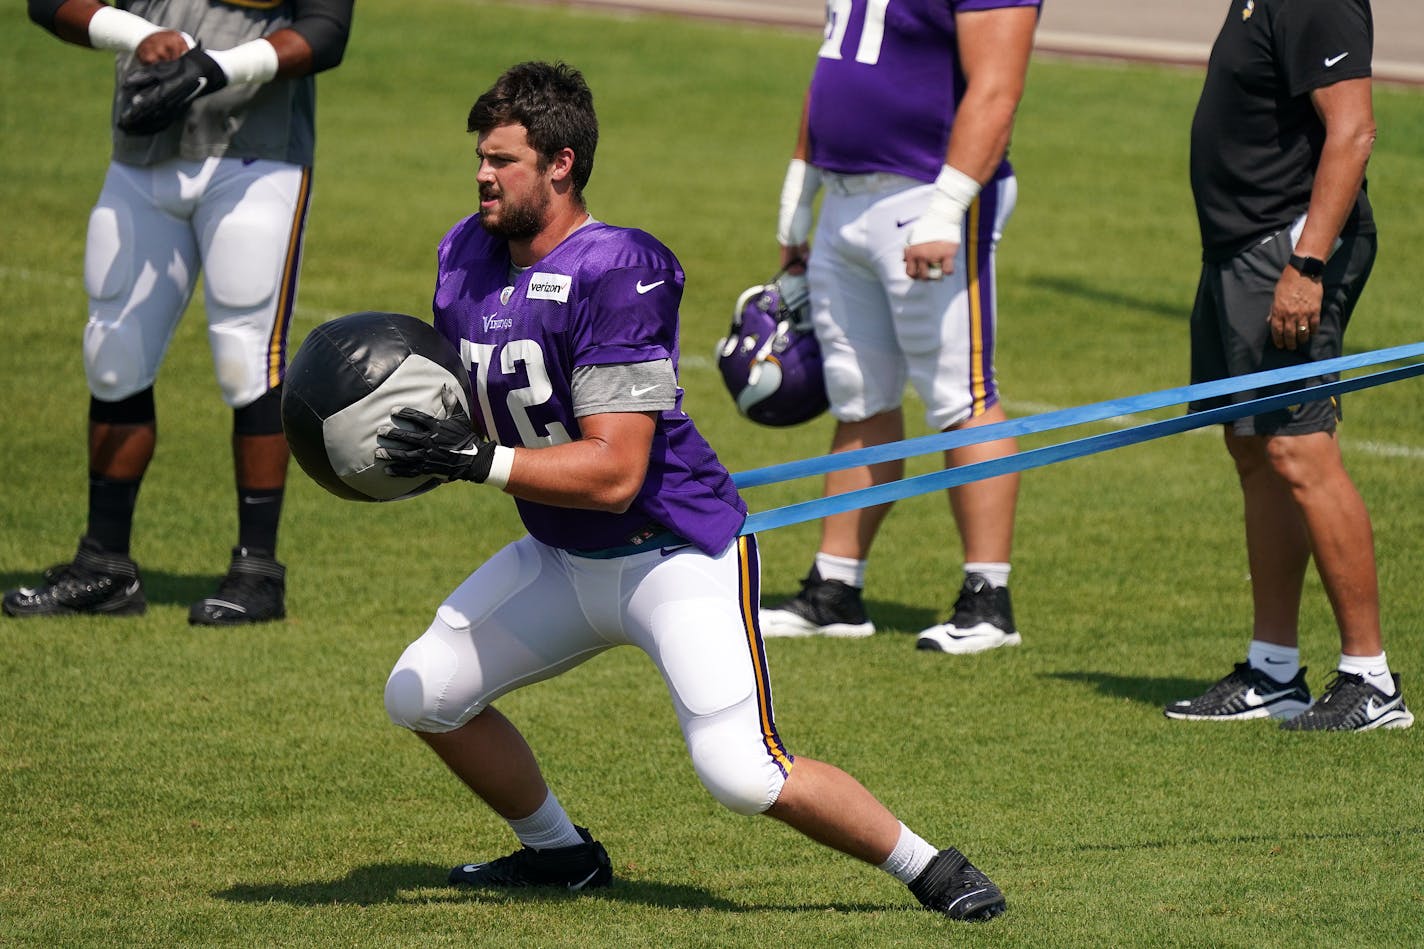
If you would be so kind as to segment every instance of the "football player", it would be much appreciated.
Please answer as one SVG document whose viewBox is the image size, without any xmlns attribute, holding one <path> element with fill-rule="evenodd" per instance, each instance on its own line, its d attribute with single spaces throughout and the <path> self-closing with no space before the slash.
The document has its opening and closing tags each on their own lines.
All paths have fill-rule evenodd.
<svg viewBox="0 0 1424 949">
<path fill-rule="evenodd" d="M 477 136 L 479 211 L 456 224 L 439 245 L 434 324 L 465 354 L 478 418 L 437 418 L 398 408 L 376 451 L 394 476 L 437 474 L 513 495 L 528 533 L 494 555 L 445 598 L 426 631 L 401 655 L 386 684 L 385 705 L 392 721 L 417 733 L 467 786 L 507 822 L 522 846 L 509 856 L 454 867 L 449 882 L 480 887 L 550 886 L 578 890 L 609 885 L 612 866 L 603 846 L 566 814 L 520 733 L 491 703 L 513 689 L 559 675 L 609 648 L 628 644 L 645 652 L 663 677 L 697 775 L 715 799 L 738 814 L 767 814 L 822 842 L 900 878 L 926 907 L 963 920 L 988 919 L 1005 909 L 1000 889 L 953 848 L 937 850 L 906 827 L 850 775 L 828 764 L 791 754 L 779 737 L 757 615 L 759 572 L 756 538 L 738 536 L 747 511 L 722 464 L 680 406 L 678 324 L 685 274 L 671 251 L 647 233 L 594 220 L 583 200 L 599 135 L 591 94 L 580 73 L 565 65 L 530 62 L 511 67 L 473 104 L 466 128 Z"/>
<path fill-rule="evenodd" d="M 83 277 L 90 302 L 82 352 L 90 388 L 88 523 L 73 561 L 49 569 L 40 583 L 5 593 L 2 610 L 11 616 L 142 613 L 147 606 L 140 574 L 129 548 L 135 503 L 156 443 L 155 379 L 168 346 L 202 272 L 209 340 L 221 395 L 232 410 L 238 522 L 237 544 L 216 594 L 193 604 L 188 619 L 196 625 L 229 625 L 274 620 L 285 616 L 285 567 L 275 559 L 288 456 L 279 410 L 288 329 L 296 290 L 313 163 L 315 74 L 340 63 L 350 31 L 353 0 L 127 0 L 112 6 L 93 0 L 29 0 L 29 17 L 64 41 L 117 54 L 112 161 L 88 226 Z"/>
<path fill-rule="evenodd" d="M 907 380 L 926 405 L 926 421 L 936 432 L 1004 421 L 993 364 L 996 323 L 995 248 L 1016 201 L 1016 180 L 1005 154 L 1023 87 L 1041 0 L 839 0 L 828 5 L 825 35 L 806 97 L 802 125 L 783 187 L 777 235 L 783 264 L 809 258 L 812 321 L 822 350 L 827 389 L 836 425 L 830 450 L 840 452 L 903 439 L 902 401 Z M 1007 587 L 1019 475 L 1007 474 L 949 489 L 949 499 L 964 550 L 964 578 L 949 620 L 919 633 L 918 648 L 968 654 L 1020 642 Z M 800 594 L 761 616 L 766 636 L 869 636 L 875 631 L 861 600 L 870 548 L 890 506 L 886 503 L 824 518 L 820 546 Z M 895 461 L 831 472 L 824 485 L 828 496 L 900 479 L 905 465 Z M 1012 454 L 1017 444 L 1007 437 L 948 451 L 946 466 L 959 466 Z M 809 241 L 815 196 L 825 190 L 813 245 Z"/>
</svg>

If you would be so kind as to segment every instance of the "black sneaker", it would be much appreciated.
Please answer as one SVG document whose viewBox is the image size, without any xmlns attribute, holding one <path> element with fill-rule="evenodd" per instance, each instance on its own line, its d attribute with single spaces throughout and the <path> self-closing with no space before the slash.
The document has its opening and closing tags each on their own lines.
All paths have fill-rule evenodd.
<svg viewBox="0 0 1424 949">
<path fill-rule="evenodd" d="M 802 591 L 776 608 L 760 611 L 760 627 L 763 638 L 821 636 L 848 638 L 868 637 L 876 631 L 866 615 L 860 589 L 840 581 L 822 579 L 815 566 L 802 582 Z"/>
<path fill-rule="evenodd" d="M 136 563 L 128 557 L 106 551 L 90 538 L 82 537 L 74 561 L 47 568 L 41 586 L 23 587 L 4 593 L 3 613 L 17 617 L 72 614 L 137 615 L 145 611 L 146 603 L 140 575 Z"/>
<path fill-rule="evenodd" d="M 1007 587 L 994 587 L 982 574 L 970 573 L 966 577 L 954 606 L 952 617 L 947 623 L 930 627 L 922 631 L 916 641 L 916 648 L 955 654 L 970 654 L 1005 646 L 1019 645 L 1022 639 L 1014 624 L 1010 594 Z"/>
<path fill-rule="evenodd" d="M 1281 725 L 1282 729 L 1306 731 L 1320 730 L 1339 731 L 1361 731 L 1382 728 L 1405 729 L 1413 724 L 1414 716 L 1405 706 L 1400 689 L 1400 676 L 1393 674 L 1394 695 L 1388 695 L 1370 684 L 1362 676 L 1337 670 L 1318 701 L 1306 711 Z"/>
<path fill-rule="evenodd" d="M 246 548 L 234 548 L 230 566 L 215 595 L 194 603 L 190 609 L 189 622 L 194 625 L 227 626 L 278 620 L 284 618 L 285 567 L 271 557 L 255 553 Z"/>
<path fill-rule="evenodd" d="M 948 848 L 941 851 L 909 885 L 911 891 L 926 909 L 942 913 L 956 920 L 974 922 L 986 921 L 1004 913 L 1007 909 L 1004 894 L 985 874 L 974 866 L 956 848 Z"/>
<path fill-rule="evenodd" d="M 450 871 L 447 882 L 451 885 L 464 885 L 486 888 L 559 887 L 575 892 L 609 886 L 612 881 L 611 862 L 603 846 L 592 838 L 587 828 L 575 827 L 584 843 L 563 847 L 538 850 L 526 848 L 486 863 L 457 866 Z"/>
<path fill-rule="evenodd" d="M 1207 721 L 1236 721 L 1266 718 L 1293 718 L 1310 706 L 1311 698 L 1306 682 L 1306 667 L 1301 667 L 1291 682 L 1281 683 L 1244 662 L 1234 665 L 1233 671 L 1196 698 L 1180 700 L 1164 708 L 1165 717 L 1178 720 Z"/>
</svg>

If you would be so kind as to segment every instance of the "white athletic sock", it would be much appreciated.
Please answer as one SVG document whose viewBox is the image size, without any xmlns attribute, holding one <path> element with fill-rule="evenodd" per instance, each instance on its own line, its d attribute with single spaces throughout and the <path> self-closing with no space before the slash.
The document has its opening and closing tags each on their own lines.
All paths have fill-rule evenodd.
<svg viewBox="0 0 1424 949">
<path fill-rule="evenodd" d="M 819 574 L 823 580 L 836 580 L 859 589 L 864 587 L 867 561 L 837 556 L 819 552 L 815 556 L 815 565 Z"/>
<path fill-rule="evenodd" d="M 584 842 L 551 789 L 543 804 L 532 814 L 526 818 L 507 821 L 523 846 L 538 850 L 577 845 Z"/>
<path fill-rule="evenodd" d="M 1290 647 L 1252 639 L 1248 651 L 1247 662 L 1250 667 L 1265 674 L 1277 682 L 1288 683 L 1297 676 L 1300 666 L 1300 655 L 1298 647 Z"/>
<path fill-rule="evenodd" d="M 965 562 L 964 567 L 965 574 L 975 573 L 984 577 L 993 587 L 1006 587 L 1011 569 L 1010 563 L 1004 562 Z"/>
<path fill-rule="evenodd" d="M 1385 652 L 1381 652 L 1378 656 L 1350 656 L 1342 653 L 1338 667 L 1339 671 L 1363 676 L 1366 682 L 1386 695 L 1391 695 L 1395 693 L 1394 681 L 1388 666 Z"/>
<path fill-rule="evenodd" d="M 913 881 L 936 856 L 938 852 L 935 848 L 901 823 L 900 837 L 893 851 L 880 868 L 907 885 Z"/>
</svg>

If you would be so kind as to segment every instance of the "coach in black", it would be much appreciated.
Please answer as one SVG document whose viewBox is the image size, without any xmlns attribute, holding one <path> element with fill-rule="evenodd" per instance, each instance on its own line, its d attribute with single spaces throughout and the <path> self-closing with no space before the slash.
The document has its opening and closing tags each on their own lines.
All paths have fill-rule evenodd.
<svg viewBox="0 0 1424 949">
<path fill-rule="evenodd" d="M 1195 383 L 1340 356 L 1344 331 L 1370 272 L 1378 245 L 1364 178 L 1375 135 L 1371 96 L 1372 17 L 1368 0 L 1235 0 L 1214 46 L 1191 132 L 1191 179 L 1203 243 L 1203 268 L 1191 322 L 1191 374 Z M 1329 398 L 1237 420 L 1226 426 L 1225 437 L 1243 492 L 1255 621 L 1247 659 L 1201 696 L 1167 706 L 1169 719 L 1220 721 L 1274 717 L 1294 730 L 1358 730 L 1408 727 L 1413 721 L 1383 652 L 1371 523 L 1365 505 L 1344 467 L 1336 434 L 1339 403 Z M 1298 650 L 1298 613 L 1305 572 L 1312 554 L 1339 625 L 1342 651 L 1338 670 L 1313 705 Z M 1270 393 L 1261 390 L 1231 397 L 1238 402 Z M 1193 403 L 1193 411 L 1222 404 L 1215 400 Z"/>
</svg>

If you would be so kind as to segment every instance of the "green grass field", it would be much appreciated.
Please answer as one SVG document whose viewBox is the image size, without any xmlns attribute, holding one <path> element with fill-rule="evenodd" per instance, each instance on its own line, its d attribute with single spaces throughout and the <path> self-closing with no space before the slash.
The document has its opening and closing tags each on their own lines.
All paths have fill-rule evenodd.
<svg viewBox="0 0 1424 949">
<path fill-rule="evenodd" d="M 182 324 L 157 387 L 162 438 L 140 501 L 135 547 L 152 605 L 143 619 L 0 621 L 0 945 L 894 946 L 945 942 L 1026 946 L 1424 945 L 1424 822 L 1418 803 L 1424 732 L 1289 736 L 1264 723 L 1219 727 L 1167 723 L 1158 707 L 1216 680 L 1245 650 L 1249 603 L 1235 476 L 1215 434 L 1189 433 L 1025 474 L 1013 579 L 1023 647 L 965 659 L 915 652 L 912 632 L 943 615 L 957 586 L 958 542 L 942 496 L 906 500 L 881 534 L 867 596 L 883 634 L 861 642 L 771 641 L 779 726 L 792 751 L 842 764 L 929 839 L 962 847 L 1008 891 L 1010 914 L 985 927 L 960 927 L 924 912 L 888 877 L 810 844 L 776 823 L 726 813 L 696 783 L 656 674 L 636 651 L 619 651 L 500 703 L 528 735 L 563 802 L 609 846 L 620 884 L 596 896 L 470 895 L 441 885 L 450 864 L 507 851 L 513 839 L 413 737 L 387 723 L 380 694 L 391 664 L 463 575 L 520 531 L 511 503 L 495 493 L 455 487 L 403 504 L 364 507 L 332 499 L 293 468 L 280 555 L 289 564 L 288 622 L 229 633 L 189 628 L 186 605 L 214 585 L 235 539 L 228 414 L 216 393 L 199 311 Z M 784 432 L 757 430 L 734 413 L 709 356 L 738 291 L 775 267 L 774 207 L 816 41 L 806 33 L 451 0 L 361 4 L 346 64 L 322 79 L 317 183 L 293 346 L 322 319 L 365 308 L 428 314 L 436 240 L 473 205 L 474 143 L 462 132 L 469 103 L 510 62 L 561 57 L 585 70 L 597 98 L 604 137 L 588 198 L 597 217 L 650 230 L 678 253 L 688 273 L 683 332 L 685 404 L 734 471 L 824 453 L 829 419 Z M 1010 412 L 1021 415 L 1182 385 L 1198 246 L 1186 176 L 1187 131 L 1201 76 L 1191 70 L 1041 60 L 1034 65 L 1012 152 L 1020 175 L 1020 205 L 1001 250 L 1001 380 Z M 64 47 L 10 6 L 0 14 L 9 49 L 0 65 L 0 281 L 8 340 L 0 356 L 0 585 L 14 587 L 70 554 L 85 521 L 82 242 L 107 159 L 109 57 Z M 1388 650 L 1416 710 L 1424 710 L 1423 420 L 1417 379 L 1348 396 L 1342 437 L 1350 467 L 1374 513 Z M 1349 339 L 1352 352 L 1418 341 L 1424 216 L 1424 100 L 1418 90 L 1377 88 L 1379 139 L 1370 172 L 1383 250 Z M 814 523 L 762 537 L 767 597 L 792 593 L 816 546 Z M 1324 595 L 1312 575 L 1303 611 L 1303 656 L 1317 692 L 1339 651 Z M 760 510 L 817 495 L 810 480 L 748 492 Z M 1092 426 L 1024 441 L 1027 447 L 1101 430 Z"/>
</svg>

